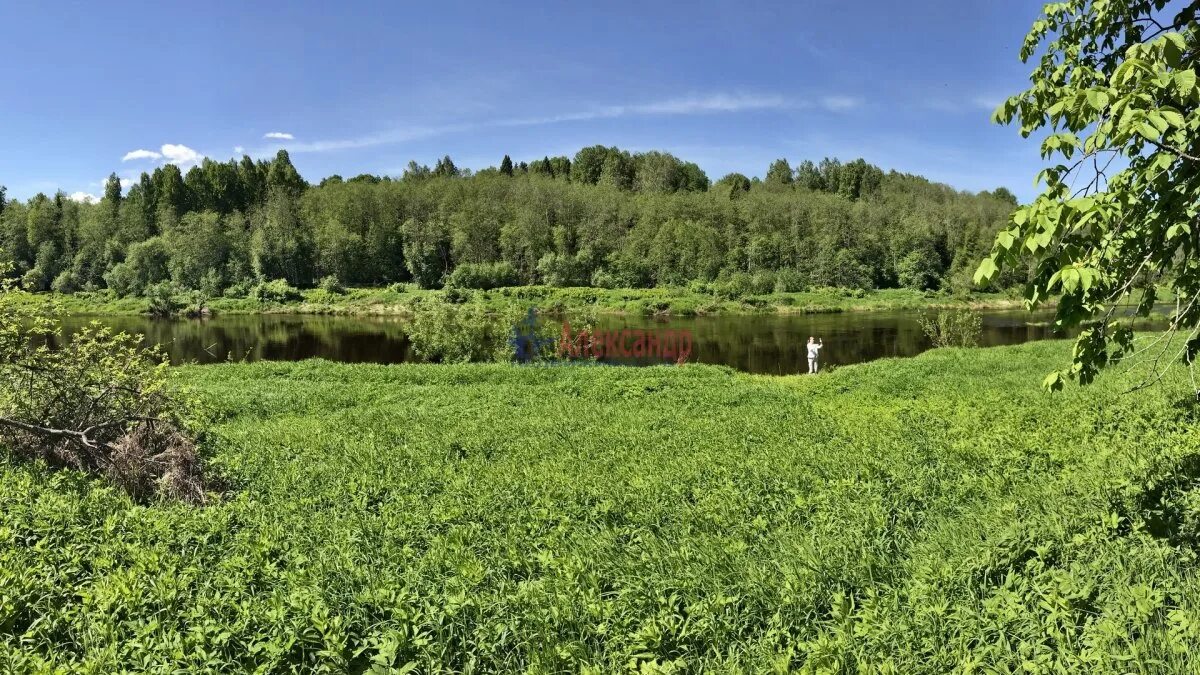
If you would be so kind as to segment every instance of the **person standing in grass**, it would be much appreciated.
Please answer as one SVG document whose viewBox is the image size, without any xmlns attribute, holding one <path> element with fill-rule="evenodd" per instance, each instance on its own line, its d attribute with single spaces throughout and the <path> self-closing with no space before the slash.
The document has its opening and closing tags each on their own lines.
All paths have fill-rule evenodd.
<svg viewBox="0 0 1200 675">
<path fill-rule="evenodd" d="M 823 340 L 818 340 L 814 337 L 810 335 L 807 345 L 807 350 L 809 373 L 814 374 L 818 372 L 819 368 L 819 352 L 823 345 Z"/>
</svg>

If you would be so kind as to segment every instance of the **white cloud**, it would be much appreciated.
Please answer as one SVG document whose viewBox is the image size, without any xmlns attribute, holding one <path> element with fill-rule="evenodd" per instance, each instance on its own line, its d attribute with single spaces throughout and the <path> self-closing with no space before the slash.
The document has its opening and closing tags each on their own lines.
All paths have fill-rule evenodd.
<svg viewBox="0 0 1200 675">
<path fill-rule="evenodd" d="M 122 161 L 127 161 L 139 159 L 159 159 L 163 156 L 160 153 L 149 150 L 142 149 L 138 149 L 133 151 L 128 152 L 122 157 Z"/>
<path fill-rule="evenodd" d="M 971 103 L 977 108 L 984 109 L 990 111 L 994 110 L 1004 102 L 1004 97 L 979 95 L 972 98 Z"/>
<path fill-rule="evenodd" d="M 239 145 L 233 148 L 235 154 L 243 154 L 245 150 L 243 146 Z"/>
<path fill-rule="evenodd" d="M 666 99 L 638 104 L 599 106 L 586 110 L 539 117 L 497 119 L 471 123 L 461 123 L 437 126 L 415 126 L 356 138 L 319 141 L 289 145 L 288 150 L 295 152 L 322 152 L 352 149 L 417 140 L 444 134 L 499 127 L 538 126 L 547 124 L 617 118 L 631 116 L 675 116 L 742 112 L 746 111 L 811 107 L 811 103 L 790 101 L 779 95 L 733 94 L 717 94 Z"/>
<path fill-rule="evenodd" d="M 80 191 L 69 194 L 68 197 L 69 199 L 76 202 L 92 204 L 98 203 L 101 201 L 101 197 Z"/>
<path fill-rule="evenodd" d="M 120 178 L 120 184 L 123 189 L 128 189 L 134 185 L 135 181 L 132 179 L 124 178 Z"/>
<path fill-rule="evenodd" d="M 778 95 L 738 95 L 716 94 L 707 96 L 676 98 L 640 104 L 604 106 L 589 110 L 544 117 L 520 118 L 494 121 L 486 126 L 529 126 L 562 122 L 615 118 L 636 115 L 644 116 L 663 115 L 686 115 L 740 112 L 758 110 L 806 107 L 803 103 L 793 103 Z"/>
<path fill-rule="evenodd" d="M 197 164 L 205 157 L 191 148 L 181 144 L 167 144 L 161 145 L 160 151 L 156 152 L 151 150 L 139 149 L 127 153 L 123 156 L 122 161 L 141 159 L 163 160 L 167 163 L 171 163 L 184 167 Z"/>
<path fill-rule="evenodd" d="M 161 146 L 161 155 L 166 159 L 167 163 L 175 164 L 182 167 L 197 164 L 205 157 L 191 148 L 181 144 L 165 144 Z"/>
<path fill-rule="evenodd" d="M 267 139 L 288 140 L 294 140 L 294 135 L 290 133 L 284 132 L 269 132 L 264 134 L 263 138 Z"/>
<path fill-rule="evenodd" d="M 862 105 L 862 101 L 860 98 L 840 95 L 824 96 L 820 100 L 821 106 L 827 110 L 836 112 L 840 111 L 844 111 L 856 108 Z"/>
</svg>

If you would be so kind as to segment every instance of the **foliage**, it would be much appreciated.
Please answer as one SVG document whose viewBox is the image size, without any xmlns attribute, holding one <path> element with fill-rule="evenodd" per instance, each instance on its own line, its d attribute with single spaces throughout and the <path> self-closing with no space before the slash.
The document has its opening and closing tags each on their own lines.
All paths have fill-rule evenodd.
<svg viewBox="0 0 1200 675">
<path fill-rule="evenodd" d="M 488 290 L 501 287 L 519 285 L 519 281 L 516 271 L 510 263 L 502 261 L 494 263 L 464 263 L 455 268 L 447 280 L 449 286 L 463 288 Z"/>
<path fill-rule="evenodd" d="M 932 318 L 924 313 L 918 314 L 918 320 L 923 332 L 935 348 L 950 347 L 977 347 L 982 335 L 982 316 L 975 311 L 964 309 L 946 310 L 940 311 Z"/>
<path fill-rule="evenodd" d="M 438 363 L 459 363 L 497 361 L 504 362 L 512 360 L 514 353 L 512 341 L 514 328 L 521 321 L 522 313 L 513 305 L 498 311 L 490 311 L 478 305 L 464 305 L 428 299 L 417 306 L 408 328 L 408 336 L 415 354 L 423 360 Z"/>
<path fill-rule="evenodd" d="M 1195 409 L 1171 404 L 1191 393 L 1185 372 L 1170 371 L 1163 387 L 1121 395 L 1135 379 L 1117 371 L 1088 390 L 1047 397 L 1030 379 L 1069 353 L 1069 343 L 1050 341 L 985 351 L 934 350 L 916 358 L 841 368 L 822 378 L 761 378 L 703 366 L 653 368 L 345 365 L 316 361 L 188 367 L 179 374 L 214 410 L 213 461 L 239 487 L 235 497 L 205 509 L 141 506 L 97 482 L 0 460 L 0 660 L 9 671 L 348 672 L 687 672 L 1076 673 L 1189 672 L 1200 642 L 1200 596 Z"/>
<path fill-rule="evenodd" d="M 345 293 L 345 288 L 339 279 L 336 275 L 328 275 L 321 278 L 318 284 L 318 288 L 332 294 L 340 295 Z"/>
<path fill-rule="evenodd" d="M 262 281 L 251 289 L 251 296 L 261 303 L 283 303 L 298 300 L 302 297 L 298 290 L 290 285 L 283 279 L 275 279 L 270 281 Z"/>
<path fill-rule="evenodd" d="M 193 441 L 183 432 L 181 401 L 168 385 L 166 358 L 158 350 L 140 347 L 140 338 L 92 324 L 67 341 L 51 307 L 23 302 L 18 292 L 4 286 L 0 291 L 0 443 L 18 458 L 43 461 L 51 467 L 73 469 L 102 476 L 137 500 L 145 501 L 157 497 L 203 502 L 205 495 L 199 462 Z"/>
<path fill-rule="evenodd" d="M 965 306 L 1000 309 L 1021 307 L 1021 301 L 1012 294 L 986 293 L 965 293 L 957 296 L 904 289 L 861 290 L 818 287 L 799 292 L 779 290 L 781 278 L 786 285 L 796 279 L 783 270 L 775 275 L 774 292 L 762 296 L 750 294 L 726 297 L 722 292 L 722 282 L 691 282 L 687 288 L 664 287 L 645 289 L 613 288 L 556 288 L 545 286 L 502 287 L 485 292 L 453 287 L 440 291 L 420 289 L 409 283 L 396 283 L 383 288 L 348 288 L 345 294 L 331 294 L 320 289 L 298 290 L 291 301 L 263 303 L 253 299 L 253 287 L 247 284 L 234 285 L 218 296 L 207 296 L 206 305 L 214 312 L 227 315 L 275 313 L 295 314 L 408 315 L 426 298 L 447 298 L 448 291 L 456 295 L 456 301 L 477 304 L 489 310 L 498 310 L 514 301 L 548 310 L 559 308 L 569 310 L 590 309 L 603 314 L 641 314 L 653 306 L 652 314 L 683 316 L 699 314 L 819 314 L 854 311 L 888 311 L 921 310 Z M 112 315 L 149 313 L 146 297 L 128 298 L 107 290 L 66 295 L 34 295 L 33 301 L 57 301 L 71 314 Z"/>
<path fill-rule="evenodd" d="M 1188 343 L 1176 353 L 1188 358 L 1195 349 L 1200 316 L 1200 243 L 1197 205 L 1200 201 L 1200 87 L 1196 84 L 1200 52 L 1199 2 L 1071 0 L 1048 4 L 1026 39 L 1020 55 L 1026 60 L 1037 58 L 1029 89 L 1005 101 L 994 114 L 998 122 L 1019 122 L 1023 136 L 1043 131 L 1042 155 L 1056 161 L 1037 175 L 1045 190 L 1032 203 L 1015 211 L 1009 226 L 998 234 L 991 255 L 982 262 L 974 278 L 986 284 L 1006 269 L 1033 269 L 1024 296 L 1031 307 L 1057 296 L 1057 322 L 1068 328 L 1099 317 L 1077 339 L 1071 366 L 1047 376 L 1046 385 L 1055 389 L 1071 378 L 1088 384 L 1106 364 L 1119 359 L 1131 349 L 1132 334 L 1118 323 L 1117 304 L 1140 285 L 1147 287 L 1138 312 L 1148 315 L 1162 286 L 1179 299 L 1171 323 L 1188 332 Z"/>
<path fill-rule="evenodd" d="M 782 160 L 767 168 L 773 178 L 767 182 L 732 173 L 714 186 L 695 164 L 662 152 L 635 153 L 595 145 L 568 157 L 548 157 L 529 163 L 509 163 L 510 170 L 462 171 L 446 156 L 433 168 L 415 165 L 400 179 L 365 175 L 307 185 L 284 152 L 269 161 L 205 161 L 182 174 L 175 165 L 159 167 L 122 194 L 120 181 L 107 181 L 101 204 L 79 204 L 60 194 L 7 202 L 0 213 L 0 259 L 9 261 L 27 290 L 71 290 L 107 288 L 122 296 L 138 295 L 162 280 L 215 297 L 260 279 L 282 279 L 292 287 L 308 289 L 330 275 L 352 288 L 410 282 L 431 290 L 445 284 L 483 288 L 511 285 L 662 287 L 788 270 L 790 291 L 834 285 L 889 289 L 901 284 L 900 262 L 922 274 L 904 276 L 907 283 L 935 287 L 981 258 L 1012 207 L 1010 192 L 999 190 L 972 195 L 914 176 L 884 171 L 861 160 L 805 162 L 796 170 Z M 997 279 L 997 286 L 1025 281 L 1015 274 Z"/>
<path fill-rule="evenodd" d="M 170 317 L 175 315 L 186 305 L 181 297 L 177 287 L 168 280 L 147 286 L 144 294 L 148 302 L 147 314 L 158 317 Z"/>
</svg>

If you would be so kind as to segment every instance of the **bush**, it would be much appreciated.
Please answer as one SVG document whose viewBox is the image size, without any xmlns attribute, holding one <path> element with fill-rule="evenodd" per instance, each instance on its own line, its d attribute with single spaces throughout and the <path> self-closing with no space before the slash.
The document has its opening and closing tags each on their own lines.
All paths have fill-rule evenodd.
<svg viewBox="0 0 1200 675">
<path fill-rule="evenodd" d="M 73 293 L 79 290 L 79 286 L 74 275 L 71 271 L 67 270 L 59 274 L 54 280 L 51 285 L 51 290 L 58 293 L 68 294 Z"/>
<path fill-rule="evenodd" d="M 592 286 L 598 288 L 613 289 L 619 287 L 619 279 L 611 272 L 604 268 L 600 268 L 593 273 L 590 281 Z"/>
<path fill-rule="evenodd" d="M 775 275 L 775 279 L 774 292 L 779 293 L 800 292 L 806 289 L 806 284 L 803 274 L 798 270 L 794 268 L 784 268 L 777 271 Z"/>
<path fill-rule="evenodd" d="M 251 282 L 246 280 L 242 280 L 234 283 L 229 286 L 223 291 L 222 295 L 227 298 L 244 298 L 249 297 L 253 289 Z"/>
<path fill-rule="evenodd" d="M 537 273 L 546 285 L 559 288 L 581 286 L 590 281 L 590 273 L 584 261 L 578 256 L 572 256 L 549 253 L 540 259 L 537 265 Z"/>
<path fill-rule="evenodd" d="M 753 294 L 760 295 L 770 294 L 774 291 L 776 284 L 776 276 L 774 272 L 770 270 L 761 270 L 751 275 L 751 280 L 750 287 Z"/>
<path fill-rule="evenodd" d="M 936 254 L 931 251 L 914 250 L 908 254 L 897 263 L 896 268 L 898 282 L 903 287 L 918 290 L 930 290 L 938 288 L 940 284 L 940 272 Z"/>
<path fill-rule="evenodd" d="M 170 282 L 163 281 L 152 285 L 146 288 L 144 295 L 149 299 L 148 312 L 151 316 L 160 317 L 166 317 L 175 316 L 187 303 L 181 298 L 177 288 Z"/>
<path fill-rule="evenodd" d="M 320 279 L 318 283 L 318 288 L 328 293 L 338 295 L 345 293 L 345 289 L 336 275 L 329 275 Z"/>
<path fill-rule="evenodd" d="M 127 263 L 118 263 L 111 268 L 104 276 L 104 280 L 107 287 L 117 295 L 122 297 L 136 294 L 136 278 L 134 272 Z"/>
<path fill-rule="evenodd" d="M 737 272 L 732 274 L 725 280 L 714 285 L 716 295 L 725 299 L 740 300 L 747 296 L 752 294 L 754 286 L 752 275 L 742 272 Z"/>
<path fill-rule="evenodd" d="M 933 319 L 923 313 L 918 316 L 918 321 L 923 331 L 935 348 L 948 347 L 973 347 L 978 346 L 982 333 L 982 315 L 967 309 L 939 311 Z"/>
<path fill-rule="evenodd" d="M 450 274 L 446 285 L 461 288 L 487 290 L 503 287 L 519 285 L 519 278 L 515 269 L 509 262 L 502 262 L 492 263 L 468 263 L 460 265 Z"/>
<path fill-rule="evenodd" d="M 522 319 L 522 312 L 513 305 L 491 314 L 479 305 L 457 305 L 433 299 L 414 306 L 414 315 L 407 331 L 415 354 L 424 361 L 444 363 L 511 361 L 515 353 L 514 332 Z"/>
<path fill-rule="evenodd" d="M 22 289 L 31 292 L 36 292 L 46 290 L 47 285 L 45 272 L 39 267 L 35 266 L 22 275 L 20 285 Z"/>
<path fill-rule="evenodd" d="M 68 337 L 63 332 L 55 308 L 23 302 L 20 293 L 0 287 L 0 441 L 23 459 L 41 460 L 54 468 L 69 468 L 104 477 L 142 502 L 157 497 L 199 502 L 205 499 L 201 468 L 193 441 L 184 433 L 183 407 L 168 384 L 167 361 L 158 349 L 140 347 L 140 337 L 111 331 L 95 323 Z"/>
<path fill-rule="evenodd" d="M 468 302 L 471 298 L 471 293 L 461 288 L 451 286 L 445 289 L 441 294 L 444 301 L 451 304 L 462 304 Z"/>
<path fill-rule="evenodd" d="M 299 290 L 289 284 L 283 278 L 258 283 L 252 290 L 252 297 L 261 303 L 283 303 L 299 300 L 303 297 Z"/>
</svg>

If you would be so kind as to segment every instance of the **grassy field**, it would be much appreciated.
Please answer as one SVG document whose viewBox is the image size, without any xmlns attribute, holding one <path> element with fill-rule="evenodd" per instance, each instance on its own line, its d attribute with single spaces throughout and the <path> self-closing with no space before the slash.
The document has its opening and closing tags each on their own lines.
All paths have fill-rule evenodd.
<svg viewBox="0 0 1200 675">
<path fill-rule="evenodd" d="M 1023 306 L 1017 297 L 1005 294 L 977 294 L 961 297 L 902 289 L 868 291 L 827 289 L 804 292 L 744 296 L 735 299 L 678 288 L 627 289 L 565 288 L 532 286 L 496 289 L 489 291 L 458 291 L 457 301 L 496 305 L 518 302 L 524 305 L 535 304 L 544 309 L 564 311 L 585 309 L 608 313 L 687 316 L 698 315 L 772 313 L 816 313 L 881 310 L 901 310 L 943 307 L 1012 308 Z M 251 298 L 214 298 L 207 304 L 214 312 L 227 314 L 276 313 L 368 315 L 402 315 L 411 313 L 416 305 L 431 297 L 445 297 L 445 291 L 420 290 L 410 284 L 384 288 L 352 288 L 343 293 L 333 293 L 318 289 L 302 291 L 302 298 L 296 301 L 263 303 Z M 66 295 L 38 294 L 39 298 L 56 297 L 69 313 L 101 315 L 146 313 L 150 304 L 144 297 L 117 297 L 107 291 Z"/>
<path fill-rule="evenodd" d="M 1184 374 L 1175 373 L 1161 386 L 1122 396 L 1131 379 L 1118 373 L 1054 396 L 1038 389 L 1042 374 L 1069 357 L 1068 342 L 1043 342 L 989 350 L 937 350 L 912 359 L 874 362 L 814 377 L 756 377 L 713 367 L 654 368 L 340 365 L 317 361 L 189 367 L 178 372 L 217 420 L 204 448 L 234 491 L 211 507 L 139 506 L 94 480 L 0 460 L 0 671 L 141 671 L 512 672 L 1111 673 L 1188 672 L 1199 643 L 1200 437 Z"/>
</svg>

